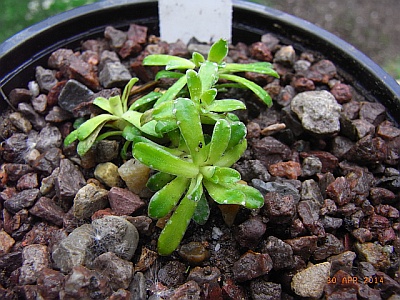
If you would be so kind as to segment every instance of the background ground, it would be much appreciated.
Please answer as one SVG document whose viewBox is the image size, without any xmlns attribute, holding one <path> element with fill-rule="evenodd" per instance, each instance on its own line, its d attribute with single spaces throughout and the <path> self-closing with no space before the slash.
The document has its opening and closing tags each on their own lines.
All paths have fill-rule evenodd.
<svg viewBox="0 0 400 300">
<path fill-rule="evenodd" d="M 379 64 L 395 78 L 400 78 L 400 0 L 382 0 L 378 1 L 362 0 L 253 0 L 253 2 L 261 3 L 297 16 L 307 20 L 337 35 L 347 41 L 366 54 Z M 82 5 L 97 1 L 95 0 L 0 0 L 2 11 L 0 15 L 0 42 L 26 27 L 54 14 Z"/>
</svg>

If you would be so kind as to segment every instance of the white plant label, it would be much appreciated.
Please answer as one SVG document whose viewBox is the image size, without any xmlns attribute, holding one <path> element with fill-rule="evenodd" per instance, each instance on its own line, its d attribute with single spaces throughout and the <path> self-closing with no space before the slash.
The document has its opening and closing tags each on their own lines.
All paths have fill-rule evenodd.
<svg viewBox="0 0 400 300">
<path fill-rule="evenodd" d="M 161 39 L 171 43 L 180 40 L 186 43 L 194 37 L 200 42 L 214 42 L 220 38 L 224 38 L 231 41 L 232 22 L 232 0 L 159 0 L 160 31 Z"/>
</svg>

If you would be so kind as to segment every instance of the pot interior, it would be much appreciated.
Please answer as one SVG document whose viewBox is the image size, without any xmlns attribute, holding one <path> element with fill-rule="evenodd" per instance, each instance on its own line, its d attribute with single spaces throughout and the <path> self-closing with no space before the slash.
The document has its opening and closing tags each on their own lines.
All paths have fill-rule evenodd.
<svg viewBox="0 0 400 300">
<path fill-rule="evenodd" d="M 7 104 L 7 96 L 12 89 L 18 87 L 25 87 L 29 81 L 33 80 L 36 66 L 45 64 L 49 55 L 60 47 L 75 49 L 79 47 L 80 41 L 102 36 L 105 27 L 111 25 L 120 29 L 125 29 L 132 23 L 148 26 L 150 34 L 159 35 L 157 1 L 138 0 L 127 3 L 99 2 L 72 10 L 50 18 L 18 33 L 0 46 L 0 109 L 4 109 Z M 233 43 L 240 41 L 248 44 L 260 40 L 260 36 L 266 33 L 271 33 L 275 35 L 285 44 L 292 44 L 296 50 L 306 50 L 325 57 L 335 63 L 341 76 L 356 88 L 367 100 L 380 102 L 386 106 L 395 122 L 400 123 L 400 87 L 395 80 L 370 59 L 352 46 L 330 33 L 306 21 L 282 12 L 263 6 L 243 1 L 233 1 L 233 26 L 232 31 Z"/>
</svg>

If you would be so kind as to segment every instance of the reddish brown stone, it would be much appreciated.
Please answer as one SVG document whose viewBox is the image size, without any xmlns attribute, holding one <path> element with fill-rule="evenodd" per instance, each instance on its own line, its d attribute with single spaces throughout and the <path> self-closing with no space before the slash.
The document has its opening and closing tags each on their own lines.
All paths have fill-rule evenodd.
<svg viewBox="0 0 400 300">
<path fill-rule="evenodd" d="M 242 287 L 239 286 L 235 284 L 233 280 L 228 278 L 228 279 L 224 281 L 222 288 L 222 293 L 224 297 L 224 299 L 235 300 L 241 299 L 245 299 L 245 293 Z"/>
<path fill-rule="evenodd" d="M 67 81 L 65 80 L 63 81 L 57 82 L 57 83 L 49 92 L 47 96 L 47 104 L 50 108 L 51 107 L 57 104 L 60 93 L 64 87 Z"/>
<path fill-rule="evenodd" d="M 61 207 L 56 204 L 53 200 L 46 197 L 41 197 L 29 211 L 32 215 L 34 215 L 43 219 L 59 226 L 63 225 L 63 219 L 65 214 Z"/>
<path fill-rule="evenodd" d="M 268 254 L 258 253 L 252 251 L 248 251 L 237 261 L 234 264 L 232 268 L 235 280 L 241 282 L 250 280 L 269 273 L 273 267 L 273 263 L 271 258 Z"/>
<path fill-rule="evenodd" d="M 377 135 L 385 139 L 390 140 L 400 136 L 400 129 L 396 127 L 389 121 L 383 121 L 377 128 Z"/>
<path fill-rule="evenodd" d="M 311 66 L 310 68 L 312 71 L 316 71 L 322 74 L 323 78 L 322 83 L 328 84 L 326 83 L 328 83 L 330 79 L 334 78 L 335 75 L 336 77 L 337 72 L 336 67 L 331 61 L 327 60 L 320 60 Z"/>
<path fill-rule="evenodd" d="M 340 206 L 341 206 L 350 202 L 353 197 L 353 196 L 351 192 L 350 185 L 346 179 L 345 177 L 339 177 L 335 179 L 335 181 L 328 185 L 326 189 L 327 195 L 327 196 L 333 200 Z"/>
<path fill-rule="evenodd" d="M 369 229 L 363 228 L 358 228 L 354 230 L 353 229 L 352 234 L 359 242 L 364 243 L 372 240 L 372 234 Z"/>
<path fill-rule="evenodd" d="M 38 179 L 38 174 L 36 173 L 28 173 L 24 175 L 18 180 L 16 188 L 17 187 L 18 190 L 22 190 L 36 188 L 39 186 Z"/>
<path fill-rule="evenodd" d="M 336 83 L 332 88 L 330 92 L 331 92 L 337 101 L 338 103 L 342 104 L 351 101 L 352 97 L 352 93 L 349 85 L 341 83 Z"/>
<path fill-rule="evenodd" d="M 109 192 L 108 196 L 111 208 L 115 214 L 120 215 L 129 215 L 141 208 L 145 206 L 145 202 L 140 199 L 140 197 L 127 189 L 117 187 L 113 187 Z"/>
<path fill-rule="evenodd" d="M 311 91 L 315 90 L 315 86 L 313 81 L 309 79 L 304 77 L 299 77 L 301 78 L 296 78 L 293 83 L 294 87 L 297 92 Z"/>
<path fill-rule="evenodd" d="M 267 45 L 261 42 L 255 42 L 257 43 L 253 43 L 249 48 L 251 58 L 252 57 L 255 59 L 262 61 L 265 61 L 272 62 L 273 57 L 270 50 Z"/>
<path fill-rule="evenodd" d="M 376 206 L 375 207 L 375 212 L 378 214 L 387 218 L 392 218 L 396 219 L 399 218 L 399 211 L 395 207 L 385 204 L 380 204 Z"/>
<path fill-rule="evenodd" d="M 295 214 L 296 210 L 295 203 L 294 199 L 292 195 L 283 196 L 276 192 L 270 192 L 265 194 L 264 199 L 265 206 L 262 209 L 262 214 L 266 216 L 272 223 L 282 224 L 288 222 Z"/>
<path fill-rule="evenodd" d="M 301 165 L 297 162 L 291 161 L 287 161 L 289 162 L 279 162 L 275 164 L 270 165 L 269 168 L 269 172 L 274 176 L 285 177 L 289 179 L 297 179 L 299 175 L 300 176 L 302 172 L 301 169 Z"/>
<path fill-rule="evenodd" d="M 308 259 L 311 254 L 315 251 L 317 247 L 318 237 L 314 235 L 312 236 L 307 236 L 284 240 L 284 242 L 289 244 L 292 248 L 293 252 L 293 254 L 298 255 L 304 259 Z"/>
</svg>

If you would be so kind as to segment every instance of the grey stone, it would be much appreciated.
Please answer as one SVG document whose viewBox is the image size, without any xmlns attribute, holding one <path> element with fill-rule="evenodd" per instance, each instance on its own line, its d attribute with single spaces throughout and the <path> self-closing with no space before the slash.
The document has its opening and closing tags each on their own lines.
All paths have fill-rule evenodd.
<svg viewBox="0 0 400 300">
<path fill-rule="evenodd" d="M 293 255 L 293 251 L 290 245 L 277 238 L 273 236 L 269 236 L 266 241 L 265 247 L 264 248 L 271 258 L 273 263 L 273 269 L 278 270 L 288 268 L 292 268 L 295 264 Z"/>
<path fill-rule="evenodd" d="M 108 26 L 105 28 L 104 35 L 109 41 L 110 39 L 110 46 L 114 49 L 121 49 L 124 44 L 127 38 L 127 34 L 126 33 L 111 26 Z"/>
<path fill-rule="evenodd" d="M 315 175 L 317 173 L 321 172 L 322 168 L 322 163 L 318 157 L 309 156 L 304 159 L 302 163 L 302 175 L 307 177 Z"/>
<path fill-rule="evenodd" d="M 102 254 L 95 259 L 93 263 L 95 271 L 96 269 L 105 276 L 109 277 L 110 281 L 110 285 L 113 290 L 118 290 L 119 288 L 126 289 L 128 288 L 134 274 L 134 270 L 133 263 L 129 261 L 124 260 L 120 258 L 111 252 L 107 252 Z"/>
<path fill-rule="evenodd" d="M 266 281 L 263 279 L 258 279 L 250 282 L 250 288 L 252 299 L 257 300 L 268 300 L 281 299 L 282 289 L 282 288 L 281 284 Z"/>
<path fill-rule="evenodd" d="M 110 62 L 114 63 L 115 62 L 120 62 L 120 60 L 116 52 L 107 50 L 106 50 L 102 52 L 100 57 L 99 70 L 101 71 L 106 64 Z"/>
<path fill-rule="evenodd" d="M 86 181 L 83 175 L 73 163 L 68 159 L 61 159 L 60 164 L 59 173 L 55 181 L 55 187 L 56 193 L 61 205 L 65 209 L 69 209 L 76 194 L 80 188 L 86 185 Z"/>
<path fill-rule="evenodd" d="M 4 206 L 9 212 L 14 213 L 14 214 L 23 209 L 31 207 L 35 202 L 36 201 L 39 194 L 39 190 L 37 189 L 27 189 L 29 190 L 24 190 L 11 196 L 10 199 L 9 199 L 4 202 Z"/>
<path fill-rule="evenodd" d="M 41 94 L 34 98 L 33 98 L 31 102 L 34 109 L 36 111 L 39 113 L 43 113 L 46 111 L 47 105 L 47 97 L 45 94 Z"/>
<path fill-rule="evenodd" d="M 58 81 L 57 80 L 54 71 L 47 69 L 42 68 L 44 67 L 39 66 L 37 68 L 36 66 L 36 71 L 35 75 L 37 82 L 39 85 L 41 91 L 48 92 L 56 85 Z"/>
<path fill-rule="evenodd" d="M 130 284 L 129 289 L 132 295 L 132 300 L 143 300 L 147 299 L 146 284 L 146 280 L 142 272 L 136 272 L 133 277 L 133 279 Z"/>
<path fill-rule="evenodd" d="M 61 149 L 57 148 L 49 148 L 46 150 L 41 154 L 32 160 L 31 164 L 35 170 L 38 170 L 45 173 L 48 175 L 52 173 L 57 167 L 59 167 L 62 154 L 62 153 Z"/>
<path fill-rule="evenodd" d="M 291 109 L 298 117 L 301 121 L 303 127 L 307 130 L 319 135 L 330 135 L 336 133 L 340 130 L 340 124 L 339 120 L 340 114 L 342 108 L 331 93 L 327 91 L 308 91 L 297 94 L 292 100 L 291 105 Z"/>
<path fill-rule="evenodd" d="M 60 299 L 109 299 L 108 297 L 112 294 L 112 290 L 108 282 L 108 278 L 104 276 L 95 270 L 91 270 L 82 266 L 75 266 L 69 275 L 65 277 L 64 288 L 60 295 Z"/>
<path fill-rule="evenodd" d="M 298 295 L 302 297 L 307 297 L 320 298 L 322 295 L 328 278 L 330 274 L 331 263 L 327 262 L 317 264 L 303 270 L 295 274 L 292 279 L 291 286 L 292 290 Z"/>
<path fill-rule="evenodd" d="M 119 147 L 119 143 L 117 141 L 113 140 L 102 140 L 95 144 L 96 160 L 98 163 L 102 163 L 111 161 L 118 157 L 119 153 L 118 151 Z"/>
<path fill-rule="evenodd" d="M 62 137 L 61 133 L 57 127 L 49 125 L 46 125 L 40 132 L 36 143 L 35 148 L 41 152 L 48 150 L 50 148 L 60 148 L 62 145 Z"/>
<path fill-rule="evenodd" d="M 87 184 L 78 191 L 74 199 L 73 212 L 74 216 L 78 219 L 87 219 L 91 217 L 96 211 L 105 208 L 108 204 L 108 191 L 99 187 L 94 184 Z"/>
<path fill-rule="evenodd" d="M 322 205 L 324 199 L 321 192 L 320 188 L 315 180 L 311 179 L 310 179 L 303 181 L 301 187 L 301 199 L 304 200 L 310 200 L 315 202 L 319 205 Z"/>
<path fill-rule="evenodd" d="M 47 246 L 38 244 L 33 244 L 25 247 L 22 252 L 22 266 L 20 270 L 19 284 L 32 284 L 36 283 L 37 278 L 41 270 L 50 266 L 49 254 Z"/>
<path fill-rule="evenodd" d="M 351 274 L 351 273 L 353 269 L 353 262 L 356 257 L 356 253 L 351 251 L 345 251 L 345 252 L 332 256 L 327 259 L 331 264 L 331 274 L 335 274 L 337 271 L 341 270 Z"/>
<path fill-rule="evenodd" d="M 60 123 L 64 121 L 69 120 L 72 118 L 72 114 L 58 106 L 53 106 L 46 115 L 45 118 L 46 121 L 52 123 Z"/>
<path fill-rule="evenodd" d="M 104 65 L 104 66 L 99 75 L 99 80 L 101 84 L 104 88 L 118 87 L 122 87 L 126 85 L 126 84 L 132 77 L 129 71 L 122 63 L 118 62 L 109 62 Z"/>
<path fill-rule="evenodd" d="M 94 231 L 93 227 L 89 224 L 84 224 L 74 230 L 56 246 L 54 246 L 52 253 L 52 258 L 56 267 L 60 269 L 63 272 L 67 273 L 71 271 L 74 266 L 85 265 L 89 256 L 88 253 L 91 246 L 93 242 Z"/>
<path fill-rule="evenodd" d="M 73 79 L 69 79 L 61 91 L 58 100 L 58 105 L 65 110 L 72 113 L 75 107 L 84 102 L 90 101 L 91 97 L 94 93 L 88 88 L 83 84 Z"/>
<path fill-rule="evenodd" d="M 44 118 L 38 114 L 30 104 L 22 102 L 18 104 L 18 111 L 20 111 L 31 123 L 36 130 L 40 130 L 46 126 L 46 122 Z"/>
<path fill-rule="evenodd" d="M 259 190 L 264 195 L 269 192 L 276 192 L 282 196 L 285 196 L 292 195 L 296 203 L 300 200 L 300 195 L 298 190 L 295 186 L 288 182 L 281 183 L 277 182 L 265 182 L 259 179 L 253 179 L 252 182 L 253 186 Z"/>
<path fill-rule="evenodd" d="M 121 217 L 115 216 L 106 216 L 100 219 L 97 219 L 92 222 L 93 229 L 95 230 L 95 242 L 106 252 L 112 252 L 122 259 L 130 260 L 133 256 L 137 247 L 139 239 L 139 233 L 133 224 Z"/>
</svg>

